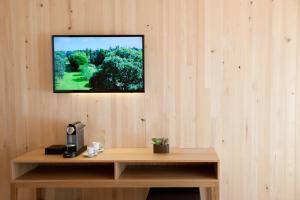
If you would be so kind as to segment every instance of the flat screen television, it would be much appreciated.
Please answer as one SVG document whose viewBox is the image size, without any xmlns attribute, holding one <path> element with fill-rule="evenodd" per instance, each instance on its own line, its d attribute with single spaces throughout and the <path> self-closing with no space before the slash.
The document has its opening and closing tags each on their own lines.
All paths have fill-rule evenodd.
<svg viewBox="0 0 300 200">
<path fill-rule="evenodd" d="M 144 35 L 52 35 L 52 42 L 53 70 L 53 91 L 56 93 L 102 93 L 125 92 L 144 92 Z"/>
</svg>

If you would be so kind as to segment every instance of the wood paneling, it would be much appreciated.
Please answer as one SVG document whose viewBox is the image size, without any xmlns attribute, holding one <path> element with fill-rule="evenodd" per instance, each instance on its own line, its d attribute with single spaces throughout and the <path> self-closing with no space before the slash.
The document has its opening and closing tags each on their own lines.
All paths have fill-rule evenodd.
<svg viewBox="0 0 300 200">
<path fill-rule="evenodd" d="M 80 120 L 87 124 L 87 141 L 98 140 L 105 142 L 105 147 L 136 147 L 151 146 L 150 137 L 163 135 L 169 137 L 172 146 L 183 147 L 215 147 L 221 159 L 220 186 L 221 199 L 228 200 L 252 199 L 291 200 L 299 198 L 300 194 L 300 125 L 299 121 L 300 101 L 300 72 L 299 68 L 300 50 L 300 0 L 121 0 L 0 0 L 0 157 L 1 161 L 0 174 L 0 192 L 3 199 L 9 199 L 9 159 L 30 150 L 56 143 L 65 143 L 65 126 L 69 121 Z M 52 94 L 51 44 L 50 39 L 51 34 L 145 34 L 146 94 Z M 46 199 L 88 199 L 99 198 L 102 194 L 104 199 L 138 199 L 145 195 L 145 190 L 48 190 L 43 192 Z M 31 199 L 31 192 L 23 191 L 22 196 L 26 199 Z"/>
</svg>

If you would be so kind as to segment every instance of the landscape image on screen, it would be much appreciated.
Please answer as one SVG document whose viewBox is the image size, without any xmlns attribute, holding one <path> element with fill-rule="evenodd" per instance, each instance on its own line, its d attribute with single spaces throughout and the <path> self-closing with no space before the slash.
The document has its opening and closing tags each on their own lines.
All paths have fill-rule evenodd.
<svg viewBox="0 0 300 200">
<path fill-rule="evenodd" d="M 143 54 L 143 41 L 141 36 L 114 37 L 102 36 L 77 37 L 55 36 L 53 38 L 54 86 L 54 90 L 58 92 L 70 91 L 103 92 L 142 92 L 144 89 Z"/>
</svg>

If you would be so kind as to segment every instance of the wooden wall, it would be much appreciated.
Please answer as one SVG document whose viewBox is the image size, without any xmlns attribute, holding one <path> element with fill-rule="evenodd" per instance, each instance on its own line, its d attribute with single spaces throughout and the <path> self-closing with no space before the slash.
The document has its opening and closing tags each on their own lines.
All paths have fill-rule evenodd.
<svg viewBox="0 0 300 200">
<path fill-rule="evenodd" d="M 105 147 L 139 147 L 150 146 L 150 138 L 154 136 L 168 136 L 172 146 L 185 147 L 215 147 L 221 159 L 221 200 L 297 200 L 300 196 L 300 34 L 300 0 L 26 0 L 0 0 L 0 166 L 0 189 L 1 199 L 9 200 L 9 163 L 10 159 L 27 151 L 55 143 L 64 143 L 66 123 L 79 119 L 87 124 L 87 141 L 100 140 L 105 143 Z M 142 94 L 58 94 L 52 93 L 51 34 L 145 34 L 146 93 Z M 143 199 L 146 190 L 47 190 L 43 196 L 47 199 L 129 199 Z M 23 199 L 32 199 L 30 191 L 23 191 Z"/>
</svg>

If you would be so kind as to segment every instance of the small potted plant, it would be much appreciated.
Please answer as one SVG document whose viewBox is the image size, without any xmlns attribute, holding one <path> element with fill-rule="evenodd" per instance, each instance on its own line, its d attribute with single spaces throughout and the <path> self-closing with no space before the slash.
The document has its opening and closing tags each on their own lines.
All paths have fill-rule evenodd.
<svg viewBox="0 0 300 200">
<path fill-rule="evenodd" d="M 152 138 L 153 146 L 153 152 L 156 153 L 169 153 L 169 147 L 168 138 Z"/>
</svg>

